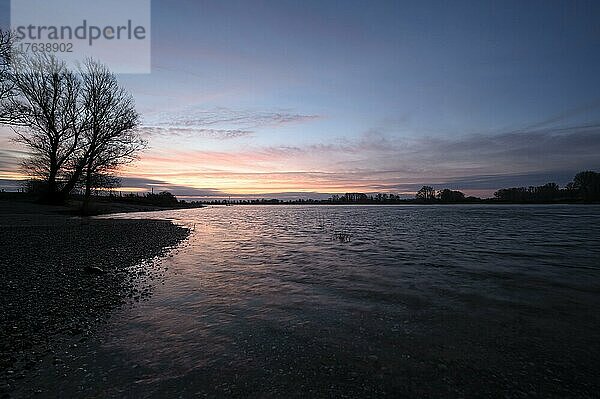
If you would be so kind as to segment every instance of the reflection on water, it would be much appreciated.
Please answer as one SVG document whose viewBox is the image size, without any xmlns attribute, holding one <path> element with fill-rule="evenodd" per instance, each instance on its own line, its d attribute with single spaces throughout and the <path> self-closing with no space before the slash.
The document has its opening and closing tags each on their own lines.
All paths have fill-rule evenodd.
<svg viewBox="0 0 600 399">
<path fill-rule="evenodd" d="M 65 384 L 60 388 L 65 393 L 82 390 L 90 394 L 145 396 L 183 395 L 283 397 L 296 396 L 455 396 L 481 394 L 518 396 L 522 393 L 585 396 L 597 391 L 600 272 L 600 206 L 237 206 L 126 215 L 121 217 L 170 218 L 194 229 L 186 245 L 164 261 L 170 271 L 150 299 L 113 317 L 93 356 L 82 354 L 81 362 L 86 364 L 82 387 Z"/>
</svg>

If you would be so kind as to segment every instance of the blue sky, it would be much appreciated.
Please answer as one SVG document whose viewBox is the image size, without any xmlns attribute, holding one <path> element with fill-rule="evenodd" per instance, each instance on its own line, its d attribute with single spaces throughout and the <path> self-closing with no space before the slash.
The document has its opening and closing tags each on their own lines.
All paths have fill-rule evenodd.
<svg viewBox="0 0 600 399">
<path fill-rule="evenodd" d="M 152 1 L 152 74 L 119 76 L 121 82 L 134 94 L 151 146 L 135 167 L 124 171 L 128 184 L 143 187 L 149 183 L 177 189 L 179 194 L 232 193 L 256 196 L 284 192 L 317 192 L 374 191 L 411 192 L 423 184 L 460 188 L 485 195 L 502 186 L 540 184 L 552 180 L 564 185 L 574 171 L 600 168 L 600 3 L 593 1 L 432 1 L 156 1 Z M 0 154 L 0 168 L 10 169 L 9 153 Z M 4 0 L 1 23 L 6 24 Z"/>
</svg>

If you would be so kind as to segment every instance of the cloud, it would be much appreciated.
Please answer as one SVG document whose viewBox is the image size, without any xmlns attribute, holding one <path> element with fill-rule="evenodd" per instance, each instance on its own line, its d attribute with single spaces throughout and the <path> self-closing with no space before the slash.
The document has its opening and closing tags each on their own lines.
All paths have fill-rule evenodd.
<svg viewBox="0 0 600 399">
<path fill-rule="evenodd" d="M 128 189 L 133 188 L 150 191 L 152 190 L 156 193 L 163 191 L 168 191 L 177 196 L 213 197 L 218 197 L 226 195 L 217 189 L 209 188 L 198 188 L 170 183 L 163 180 L 134 177 L 123 177 L 121 180 L 121 186 L 124 192 Z"/>
<path fill-rule="evenodd" d="M 414 192 L 423 184 L 467 190 L 491 190 L 507 186 L 541 184 L 550 181 L 565 185 L 577 171 L 587 169 L 600 169 L 600 126 L 590 125 L 550 130 L 541 130 L 517 133 L 513 132 L 490 135 L 468 135 L 450 138 L 423 137 L 418 139 L 387 136 L 372 130 L 356 140 L 339 140 L 331 143 L 296 146 L 245 147 L 236 151 L 212 151 L 208 150 L 168 152 L 164 150 L 146 155 L 138 169 L 147 171 L 147 176 L 155 174 L 166 180 L 187 181 L 186 185 L 194 185 L 198 182 L 206 187 L 218 187 L 226 191 L 245 192 L 313 191 L 317 192 L 366 191 Z"/>
<path fill-rule="evenodd" d="M 0 174 L 7 173 L 14 173 L 18 171 L 20 167 L 23 158 L 29 154 L 23 151 L 8 149 L 0 149 Z"/>
<path fill-rule="evenodd" d="M 251 137 L 257 129 L 275 127 L 287 124 L 304 122 L 316 119 L 318 115 L 305 115 L 284 110 L 270 111 L 234 110 L 226 108 L 218 108 L 210 110 L 205 110 L 189 107 L 181 111 L 175 112 L 164 112 L 146 118 L 141 132 L 149 136 L 177 136 L 183 138 L 203 138 L 217 140 L 227 140 L 245 137 Z"/>
<path fill-rule="evenodd" d="M 525 187 L 542 185 L 549 182 L 556 182 L 563 185 L 570 181 L 579 170 L 573 170 L 569 171 L 561 170 L 553 171 L 520 174 L 494 175 L 485 175 L 473 176 L 450 179 L 446 182 L 447 188 L 470 190 L 468 189 L 485 190 L 494 190 L 503 187 Z"/>
<path fill-rule="evenodd" d="M 506 133 L 495 135 L 474 135 L 453 139 L 423 139 L 413 149 L 435 165 L 444 165 L 458 171 L 462 168 L 481 171 L 480 174 L 501 173 L 507 173 L 516 174 L 526 172 L 538 172 L 562 170 L 570 170 L 600 166 L 600 125 L 591 125 L 549 130 L 541 130 L 518 133 Z"/>
<path fill-rule="evenodd" d="M 178 127 L 152 126 L 144 126 L 141 130 L 142 134 L 153 136 L 159 135 L 164 136 L 176 136 L 186 138 L 197 138 L 199 137 L 218 140 L 225 140 L 238 138 L 247 136 L 251 136 L 253 132 L 248 130 L 228 129 L 208 129 L 200 128 Z"/>
<path fill-rule="evenodd" d="M 227 196 L 229 192 L 252 196 L 258 193 L 296 193 L 300 192 L 333 193 L 349 191 L 411 193 L 427 183 L 435 187 L 487 192 L 503 187 L 537 185 L 552 181 L 564 186 L 579 170 L 600 170 L 600 125 L 591 124 L 568 127 L 514 131 L 496 134 L 479 134 L 450 137 L 429 137 L 411 138 L 386 135 L 373 129 L 355 140 L 341 139 L 325 143 L 290 146 L 266 146 L 248 145 L 236 150 L 172 150 L 165 147 L 144 152 L 139 162 L 124 169 L 124 186 L 173 190 L 177 195 L 208 196 Z M 17 158 L 22 155 L 4 150 L 0 152 L 0 170 L 14 170 L 18 164 Z M 207 128 L 202 133 L 216 137 L 241 136 L 249 133 Z M 175 134 L 192 134 L 196 129 L 183 128 Z M 163 127 L 153 127 L 161 135 Z"/>
<path fill-rule="evenodd" d="M 297 191 L 299 192 L 280 192 L 262 193 L 259 195 L 245 194 L 227 193 L 219 190 L 207 188 L 198 188 L 182 185 L 172 184 L 162 180 L 130 177 L 122 178 L 122 183 L 123 191 L 127 192 L 127 188 L 134 188 L 149 191 L 153 189 L 155 193 L 162 191 L 168 191 L 182 199 L 225 199 L 229 198 L 236 199 L 269 198 L 276 198 L 284 200 L 303 199 L 327 199 L 332 195 L 328 193 Z M 8 183 L 14 183 L 14 181 L 8 181 Z"/>
<path fill-rule="evenodd" d="M 168 183 L 162 180 L 132 177 L 121 178 L 123 191 L 127 191 L 127 188 L 134 188 L 149 191 L 153 189 L 155 193 L 163 191 L 168 191 L 181 198 L 193 198 L 216 199 L 233 198 L 237 199 L 256 198 L 256 195 L 238 194 L 231 194 L 219 190 L 208 188 L 197 188 L 189 186 Z M 272 193 L 264 193 L 257 197 L 263 197 L 285 199 L 327 199 L 331 194 L 315 192 L 274 192 Z"/>
<path fill-rule="evenodd" d="M 207 127 L 223 129 L 249 130 L 267 127 L 274 127 L 292 123 L 298 123 L 310 121 L 317 119 L 319 115 L 306 115 L 287 110 L 262 111 L 250 110 L 234 110 L 227 108 L 221 107 L 210 110 L 199 109 L 196 107 L 189 107 L 177 112 L 167 112 L 159 113 L 150 118 L 148 123 L 153 126 L 179 127 L 190 128 L 207 128 Z"/>
</svg>

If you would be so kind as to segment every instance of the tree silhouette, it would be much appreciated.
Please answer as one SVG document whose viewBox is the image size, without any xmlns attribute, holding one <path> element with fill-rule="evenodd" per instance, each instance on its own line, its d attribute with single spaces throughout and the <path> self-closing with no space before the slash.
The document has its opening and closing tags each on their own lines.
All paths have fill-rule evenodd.
<svg viewBox="0 0 600 399">
<path fill-rule="evenodd" d="M 61 182 L 68 178 L 66 174 L 68 166 L 81 147 L 81 134 L 87 127 L 87 121 L 80 97 L 81 84 L 78 75 L 67 69 L 66 64 L 49 53 L 38 53 L 28 56 L 20 56 L 12 61 L 15 65 L 8 77 L 15 93 L 8 100 L 9 118 L 3 122 L 11 124 L 17 135 L 16 140 L 27 147 L 31 156 L 24 164 L 25 169 L 31 176 L 43 179 L 46 183 L 46 199 L 52 202 L 61 202 L 64 186 Z"/>
<path fill-rule="evenodd" d="M 435 198 L 435 190 L 430 186 L 423 186 L 416 194 L 416 198 L 419 200 L 429 201 L 430 200 L 434 200 Z"/>
<path fill-rule="evenodd" d="M 133 161 L 138 153 L 146 144 L 137 130 L 139 119 L 132 96 L 119 85 L 115 76 L 107 67 L 93 60 L 87 60 L 78 73 L 68 69 L 65 63 L 49 53 L 19 54 L 11 53 L 9 37 L 4 34 L 0 37 L 2 45 L 2 54 L 10 54 L 10 64 L 4 55 L 0 60 L 1 88 L 9 87 L 1 101 L 0 123 L 11 125 L 17 136 L 16 140 L 26 146 L 31 156 L 24 162 L 25 171 L 32 177 L 43 181 L 45 188 L 45 200 L 49 202 L 62 202 L 79 183 L 85 187 L 85 204 L 89 201 L 92 187 L 116 181 L 110 176 L 119 166 Z"/>
<path fill-rule="evenodd" d="M 84 64 L 82 71 L 82 90 L 84 107 L 89 119 L 89 128 L 84 132 L 83 137 L 85 152 L 78 164 L 82 166 L 82 178 L 85 191 L 84 207 L 89 202 L 92 188 L 99 183 L 110 181 L 109 174 L 122 165 L 133 161 L 139 151 L 145 147 L 146 143 L 141 137 L 136 129 L 139 124 L 139 116 L 136 111 L 132 96 L 120 86 L 114 74 L 104 65 L 88 58 Z"/>
<path fill-rule="evenodd" d="M 437 197 L 440 201 L 445 202 L 460 202 L 465 200 L 465 194 L 459 191 L 455 191 L 448 189 L 443 189 L 438 192 Z"/>
<path fill-rule="evenodd" d="M 0 123 L 5 122 L 10 120 L 9 111 L 9 107 L 6 100 L 13 95 L 13 85 L 9 77 L 12 57 L 12 40 L 11 35 L 7 32 L 0 30 Z"/>
<path fill-rule="evenodd" d="M 584 171 L 579 173 L 574 177 L 573 182 L 573 188 L 578 191 L 580 196 L 586 201 L 595 201 L 600 200 L 600 173 L 592 171 Z"/>
</svg>

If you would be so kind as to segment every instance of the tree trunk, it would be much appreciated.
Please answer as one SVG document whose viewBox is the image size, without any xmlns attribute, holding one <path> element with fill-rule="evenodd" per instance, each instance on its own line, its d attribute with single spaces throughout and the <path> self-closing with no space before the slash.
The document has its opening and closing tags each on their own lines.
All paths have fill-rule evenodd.
<svg viewBox="0 0 600 399">
<path fill-rule="evenodd" d="M 85 167 L 85 162 L 80 161 L 80 162 L 75 169 L 73 173 L 65 184 L 61 190 L 61 195 L 66 198 L 73 190 L 81 177 Z"/>
<path fill-rule="evenodd" d="M 64 197 L 58 193 L 58 186 L 56 181 L 58 173 L 58 168 L 54 157 L 51 157 L 46 191 L 43 195 L 41 200 L 46 203 L 53 204 L 60 204 L 64 201 Z"/>
<path fill-rule="evenodd" d="M 90 164 L 86 169 L 85 184 L 85 192 L 84 196 L 83 207 L 82 209 L 84 214 L 90 213 L 89 212 L 89 208 L 91 196 L 92 173 L 92 169 Z"/>
</svg>

